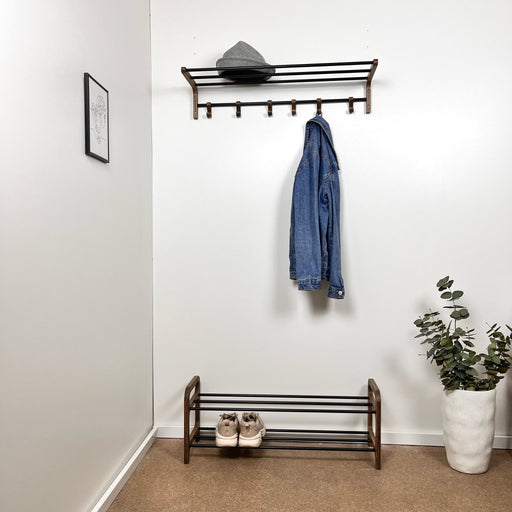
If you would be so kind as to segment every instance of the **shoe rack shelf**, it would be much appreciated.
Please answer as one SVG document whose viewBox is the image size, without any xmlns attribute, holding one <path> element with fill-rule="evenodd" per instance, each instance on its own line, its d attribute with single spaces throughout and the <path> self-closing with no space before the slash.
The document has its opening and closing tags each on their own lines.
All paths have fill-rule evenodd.
<svg viewBox="0 0 512 512">
<path fill-rule="evenodd" d="M 248 411 L 263 413 L 263 419 L 267 428 L 260 447 L 243 449 L 300 450 L 373 452 L 375 469 L 381 469 L 381 401 L 380 390 L 373 379 L 368 379 L 367 396 L 311 395 L 201 393 L 200 376 L 194 376 L 186 387 L 184 395 L 184 463 L 189 464 L 191 448 L 218 448 L 215 444 L 215 426 L 201 426 L 201 411 L 239 412 Z M 324 430 L 278 429 L 269 428 L 272 421 L 271 412 L 297 414 L 354 414 L 367 416 L 367 430 Z M 191 420 L 193 416 L 193 426 Z"/>
<path fill-rule="evenodd" d="M 208 118 L 212 118 L 212 108 L 225 107 L 236 108 L 236 117 L 241 117 L 241 107 L 263 106 L 267 107 L 268 117 L 272 116 L 273 106 L 278 105 L 291 105 L 292 115 L 296 115 L 296 105 L 317 104 L 317 114 L 321 114 L 322 103 L 348 103 L 349 113 L 353 113 L 353 103 L 366 103 L 366 114 L 371 113 L 371 87 L 373 77 L 378 65 L 378 60 L 374 59 L 370 61 L 360 61 L 272 65 L 275 71 L 269 80 L 258 83 L 237 82 L 218 76 L 219 71 L 233 71 L 238 72 L 238 79 L 250 79 L 252 75 L 243 75 L 244 67 L 215 67 L 193 68 L 181 67 L 182 74 L 192 88 L 193 118 L 198 120 L 198 108 L 206 108 Z M 337 98 L 295 99 L 280 101 L 256 101 L 214 102 L 199 103 L 199 89 L 207 87 L 239 86 L 246 87 L 263 87 L 276 84 L 334 83 L 332 82 L 361 82 L 365 84 L 365 96 L 357 97 Z M 260 66 L 251 66 L 251 70 L 257 69 L 268 70 L 269 64 Z"/>
</svg>

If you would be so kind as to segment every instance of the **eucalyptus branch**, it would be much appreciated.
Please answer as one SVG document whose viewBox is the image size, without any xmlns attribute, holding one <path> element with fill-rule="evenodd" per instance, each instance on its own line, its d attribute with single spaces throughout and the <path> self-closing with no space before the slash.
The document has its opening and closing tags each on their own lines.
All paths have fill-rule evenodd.
<svg viewBox="0 0 512 512">
<path fill-rule="evenodd" d="M 511 366 L 512 359 L 510 353 L 512 342 L 512 328 L 506 325 L 509 331 L 509 335 L 504 335 L 500 327 L 496 324 L 492 325 L 487 332 L 490 342 L 487 348 L 487 353 L 478 354 L 473 349 L 474 329 L 463 329 L 457 325 L 457 321 L 470 317 L 469 311 L 466 307 L 455 302 L 465 294 L 460 290 L 452 291 L 453 281 L 448 276 L 438 281 L 436 286 L 441 294 L 441 298 L 452 303 L 442 308 L 453 310 L 450 315 L 451 320 L 447 326 L 439 317 L 441 313 L 430 311 L 417 319 L 414 323 L 420 332 L 415 338 L 426 338 L 420 343 L 430 345 L 426 353 L 427 359 L 440 367 L 439 374 L 445 390 L 457 389 L 476 390 L 494 389 Z"/>
</svg>

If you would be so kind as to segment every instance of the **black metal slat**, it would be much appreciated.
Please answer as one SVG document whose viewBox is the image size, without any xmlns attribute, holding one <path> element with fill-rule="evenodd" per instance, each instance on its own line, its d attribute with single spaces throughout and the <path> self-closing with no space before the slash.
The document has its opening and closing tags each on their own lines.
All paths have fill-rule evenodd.
<svg viewBox="0 0 512 512">
<path fill-rule="evenodd" d="M 347 77 L 325 78 L 298 79 L 282 80 L 269 80 L 261 83 L 267 84 L 286 83 L 301 83 L 324 82 L 331 82 L 354 81 L 365 81 L 367 78 L 367 76 L 359 77 Z M 228 85 L 241 86 L 247 86 L 247 83 L 231 82 L 222 82 L 216 82 L 196 83 L 197 88 L 198 87 L 216 86 L 220 85 L 224 86 Z"/>
<path fill-rule="evenodd" d="M 250 66 L 251 69 L 260 69 L 264 70 L 270 68 L 280 69 L 291 68 L 325 67 L 340 66 L 353 66 L 372 65 L 374 61 L 354 61 L 350 62 L 340 62 L 318 63 L 289 64 L 273 65 L 269 64 Z M 211 67 L 189 68 L 184 68 L 190 73 L 197 72 L 225 70 L 239 70 L 241 67 L 225 66 L 219 67 Z"/>
<path fill-rule="evenodd" d="M 369 400 L 369 396 L 359 395 L 356 396 L 352 395 L 313 395 L 309 394 L 305 395 L 297 394 L 270 394 L 262 393 L 264 394 L 244 393 L 215 393 L 209 392 L 207 393 L 200 393 L 198 397 L 238 397 L 261 398 L 286 398 L 293 399 L 291 398 L 320 399 L 338 399 L 342 400 L 349 399 L 356 399 Z M 300 104 L 299 101 L 314 101 L 316 104 L 316 100 L 297 100 L 297 104 Z M 323 102 L 330 100 L 322 100 Z"/>
<path fill-rule="evenodd" d="M 352 435 L 364 435 L 368 436 L 370 432 L 366 431 L 356 431 L 334 430 L 319 430 L 297 429 L 266 429 L 267 432 L 272 432 L 272 433 L 276 432 L 287 433 L 301 433 L 324 434 L 331 434 Z M 211 428 L 215 431 L 215 426 Z"/>
<path fill-rule="evenodd" d="M 375 411 L 373 409 L 365 410 L 343 409 L 338 410 L 334 409 L 303 409 L 281 408 L 252 408 L 253 411 L 264 412 L 293 412 L 316 413 L 336 413 L 343 414 L 341 413 L 354 414 L 375 414 Z M 218 407 L 190 407 L 189 410 L 194 411 L 194 410 L 211 411 L 224 411 L 226 408 Z M 230 413 L 231 411 L 238 412 L 242 412 L 247 410 L 247 408 L 230 408 Z"/>
<path fill-rule="evenodd" d="M 342 70 L 332 70 L 310 71 L 279 72 L 273 73 L 271 75 L 272 77 L 281 76 L 306 76 L 317 75 L 338 74 L 371 73 L 371 69 L 344 69 Z M 226 80 L 230 80 L 230 78 L 221 75 L 211 74 L 206 75 L 190 75 L 195 80 L 202 80 L 216 78 L 225 78 Z M 254 79 L 254 74 L 237 74 L 236 77 L 237 80 L 242 79 Z M 240 70 L 240 67 L 235 69 Z"/>
<path fill-rule="evenodd" d="M 289 434 L 297 433 L 320 434 L 327 434 L 350 435 L 369 435 L 369 431 L 337 430 L 324 430 L 302 429 L 271 429 L 267 428 L 266 431 L 268 433 L 285 433 Z M 217 427 L 207 427 L 201 426 L 200 431 L 214 431 Z"/>
<path fill-rule="evenodd" d="M 319 437 L 297 436 L 279 436 L 265 435 L 263 440 L 266 442 L 284 441 L 291 442 L 325 443 L 333 443 L 342 444 L 349 443 L 362 444 L 372 442 L 368 435 L 366 438 L 335 438 Z M 197 435 L 193 438 L 198 440 L 196 441 L 211 440 L 215 440 L 215 435 L 202 435 Z"/>
<path fill-rule="evenodd" d="M 207 400 L 197 399 L 192 403 L 199 404 L 207 403 L 224 404 L 249 404 L 284 405 L 296 405 L 325 406 L 354 406 L 358 407 L 367 406 L 372 406 L 371 402 L 356 403 L 354 402 L 313 402 L 301 401 L 273 400 Z"/>
<path fill-rule="evenodd" d="M 266 445 L 263 444 L 259 447 L 242 447 L 242 449 L 259 449 L 293 450 L 302 450 L 325 451 L 342 451 L 365 452 L 375 452 L 375 448 L 365 447 L 356 448 L 354 447 L 335 447 L 331 446 L 327 447 L 307 446 L 294 446 Z M 215 444 L 211 444 L 193 443 L 190 447 L 207 448 L 219 448 Z"/>
</svg>

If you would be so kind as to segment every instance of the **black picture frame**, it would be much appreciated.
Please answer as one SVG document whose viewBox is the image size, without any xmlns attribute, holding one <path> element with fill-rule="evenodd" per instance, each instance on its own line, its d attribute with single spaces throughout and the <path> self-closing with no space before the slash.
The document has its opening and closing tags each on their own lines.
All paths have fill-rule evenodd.
<svg viewBox="0 0 512 512">
<path fill-rule="evenodd" d="M 84 73 L 84 93 L 85 115 L 85 154 L 106 163 L 110 163 L 109 124 L 109 91 L 104 87 L 88 73 Z"/>
</svg>

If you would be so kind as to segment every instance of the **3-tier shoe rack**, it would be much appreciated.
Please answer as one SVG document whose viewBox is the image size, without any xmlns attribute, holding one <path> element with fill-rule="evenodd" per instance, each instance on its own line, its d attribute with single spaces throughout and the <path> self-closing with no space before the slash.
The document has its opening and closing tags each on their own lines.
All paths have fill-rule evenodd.
<svg viewBox="0 0 512 512">
<path fill-rule="evenodd" d="M 200 376 L 194 376 L 186 387 L 184 397 L 184 463 L 189 464 L 191 448 L 217 448 L 215 444 L 215 426 L 201 426 L 201 411 L 212 411 L 233 412 L 250 411 L 261 412 L 267 428 L 260 447 L 243 449 L 345 451 L 374 452 L 374 463 L 376 470 L 381 468 L 381 398 L 379 388 L 373 379 L 368 379 L 367 395 L 363 396 L 267 394 L 211 393 L 201 393 Z M 354 414 L 367 416 L 367 430 L 332 430 L 278 429 L 272 428 L 272 413 L 329 414 Z M 191 426 L 191 415 L 195 419 Z M 227 448 L 234 451 L 239 448 Z"/>
<path fill-rule="evenodd" d="M 236 108 L 236 117 L 241 117 L 241 109 L 245 107 L 266 106 L 269 118 L 273 114 L 273 106 L 286 105 L 291 106 L 291 113 L 295 116 L 297 105 L 316 104 L 317 114 L 321 114 L 322 104 L 335 103 L 347 103 L 351 114 L 354 110 L 354 103 L 366 103 L 366 114 L 371 113 L 371 90 L 372 80 L 378 65 L 378 59 L 368 61 L 360 61 L 271 65 L 275 70 L 269 79 L 260 83 L 249 84 L 243 80 L 251 79 L 255 75 L 243 75 L 244 67 L 214 67 L 192 68 L 182 67 L 181 72 L 192 88 L 193 112 L 193 118 L 198 120 L 198 108 L 206 108 L 207 118 L 212 118 L 212 108 L 227 107 Z M 199 89 L 229 86 L 242 87 L 265 87 L 277 84 L 290 84 L 335 83 L 360 82 L 365 83 L 365 96 L 340 98 L 295 99 L 278 101 L 267 100 L 263 101 L 207 102 L 199 104 Z M 218 75 L 220 71 L 236 71 L 239 82 L 227 79 Z M 251 66 L 251 70 L 269 70 L 270 64 L 260 66 Z"/>
</svg>

